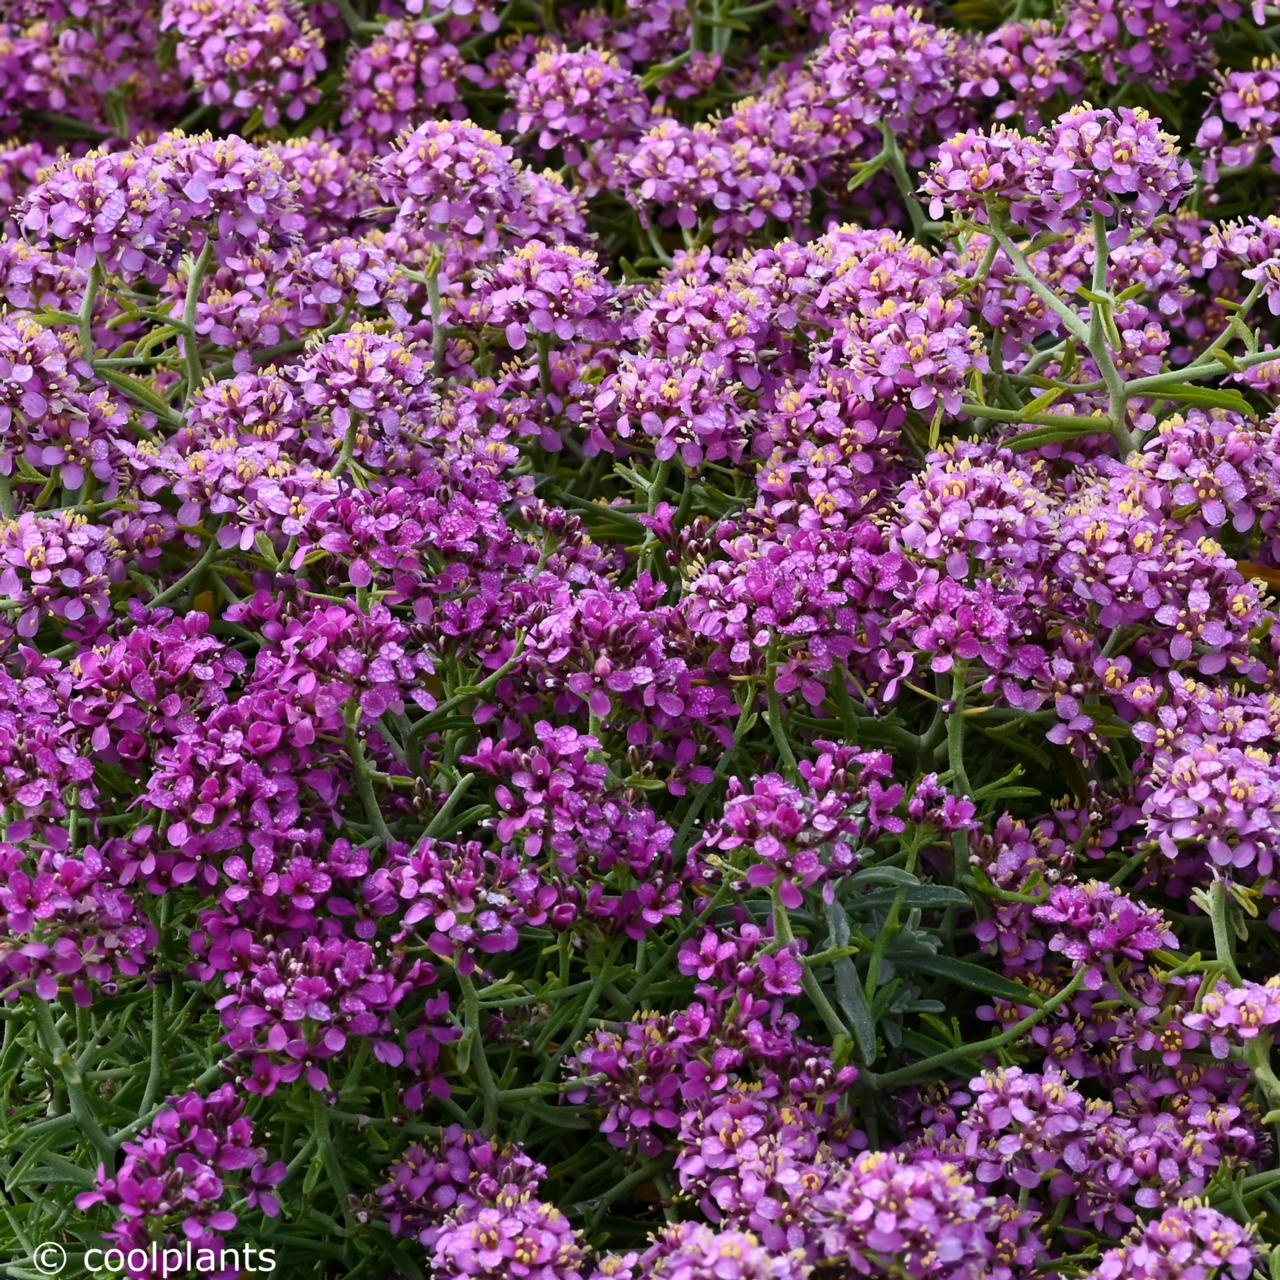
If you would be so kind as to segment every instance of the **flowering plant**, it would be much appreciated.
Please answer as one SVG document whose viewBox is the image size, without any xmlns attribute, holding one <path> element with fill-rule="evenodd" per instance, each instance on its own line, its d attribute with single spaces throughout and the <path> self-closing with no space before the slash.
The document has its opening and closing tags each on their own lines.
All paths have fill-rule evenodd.
<svg viewBox="0 0 1280 1280">
<path fill-rule="evenodd" d="M 282 1276 L 502 1280 L 1237 1280 L 1280 1273 L 1280 948 L 1280 10 L 1259 0 L 993 0 L 916 6 L 867 0 L 253 0 L 7 0 L 0 15 L 0 409 L 0 1257 L 15 1280 L 44 1275 L 51 1246 L 79 1273 L 253 1275 L 269 1255 Z"/>
</svg>

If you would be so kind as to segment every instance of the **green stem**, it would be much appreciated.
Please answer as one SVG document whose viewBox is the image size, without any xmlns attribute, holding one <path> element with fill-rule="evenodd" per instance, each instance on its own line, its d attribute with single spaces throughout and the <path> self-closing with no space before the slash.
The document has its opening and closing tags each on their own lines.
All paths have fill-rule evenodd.
<svg viewBox="0 0 1280 1280">
<path fill-rule="evenodd" d="M 1149 396 L 1167 386 L 1218 375 L 1224 372 L 1223 366 L 1216 360 L 1208 364 L 1193 363 L 1180 369 L 1132 380 L 1125 385 L 1128 396 L 1142 395 Z M 1241 371 L 1280 359 L 1280 347 L 1268 349 L 1235 359 L 1234 370 Z"/>
<path fill-rule="evenodd" d="M 495 1129 L 500 1102 L 498 1090 L 487 1057 L 481 1033 L 480 1012 L 478 993 L 470 977 L 459 974 L 458 978 L 463 998 L 464 1020 L 470 1047 L 470 1063 L 474 1066 L 476 1078 L 483 1098 L 483 1113 L 482 1130 L 487 1135 L 492 1135 Z"/>
<path fill-rule="evenodd" d="M 948 762 L 955 786 L 963 796 L 972 797 L 973 790 L 964 762 L 965 706 L 966 693 L 965 680 L 966 662 L 958 659 L 953 666 L 950 696 L 951 709 L 946 718 L 946 737 Z"/>
<path fill-rule="evenodd" d="M 551 1094 L 561 1094 L 578 1087 L 589 1087 L 599 1083 L 606 1077 L 597 1074 L 556 1081 L 543 1081 L 532 1085 L 516 1088 L 499 1090 L 497 1096 L 500 1102 L 509 1102 L 541 1097 Z"/>
<path fill-rule="evenodd" d="M 804 967 L 802 974 L 803 989 L 828 1030 L 834 1038 L 849 1037 L 849 1030 L 826 996 L 816 975 L 810 967 Z M 773 917 L 775 941 L 781 946 L 794 942 L 795 938 L 787 910 L 775 886 L 773 893 Z"/>
<path fill-rule="evenodd" d="M 354 450 L 358 439 L 361 416 L 355 412 L 350 412 L 348 424 L 339 455 L 332 472 L 334 479 L 340 476 L 346 471 L 353 461 Z"/>
<path fill-rule="evenodd" d="M 901 195 L 911 223 L 913 236 L 918 241 L 923 240 L 925 229 L 925 218 L 916 196 L 915 184 L 908 173 L 903 155 L 894 132 L 888 124 L 881 120 L 880 127 L 883 151 L 889 168 Z"/>
<path fill-rule="evenodd" d="M 313 1091 L 313 1114 L 314 1128 L 325 1168 L 333 1192 L 337 1196 L 344 1219 L 351 1224 L 351 1195 L 338 1151 L 333 1143 L 328 1114 L 328 1106 L 320 1092 Z"/>
<path fill-rule="evenodd" d="M 1083 983 L 1085 971 L 1079 968 L 1065 987 L 1026 1017 L 1003 1032 L 977 1043 L 963 1045 L 883 1075 L 874 1078 L 875 1087 L 879 1089 L 892 1088 L 926 1079 L 951 1063 L 981 1056 L 1009 1045 L 1071 999 Z"/>
<path fill-rule="evenodd" d="M 574 1211 L 589 1208 L 598 1211 L 626 1195 L 630 1191 L 650 1180 L 668 1165 L 669 1159 L 666 1155 L 656 1157 L 646 1162 L 625 1177 L 615 1182 L 601 1195 L 585 1202 L 571 1204 Z M 592 1171 L 593 1176 L 599 1172 L 598 1168 Z M 572 1193 L 577 1188 L 570 1188 Z"/>
<path fill-rule="evenodd" d="M 369 821 L 377 834 L 385 841 L 391 840 L 391 833 L 383 817 L 373 788 L 371 772 L 363 749 L 353 724 L 348 723 L 346 734 L 346 746 L 353 765 L 357 791 Z"/>
<path fill-rule="evenodd" d="M 1084 423 L 1095 425 L 1098 431 L 1112 431 L 1113 422 L 1110 417 L 1103 415 L 1090 415 L 1030 413 L 1014 409 L 1003 409 L 998 407 L 964 402 L 960 407 L 960 412 L 975 417 L 996 421 L 1041 426 L 1073 426 Z"/>
<path fill-rule="evenodd" d="M 511 657 L 488 676 L 476 684 L 459 687 L 451 696 L 433 708 L 411 728 L 406 746 L 407 750 L 429 731 L 432 724 L 439 721 L 464 702 L 490 691 L 517 665 L 523 651 L 524 635 L 519 633 Z"/>
<path fill-rule="evenodd" d="M 1226 884 L 1220 879 L 1215 879 L 1208 892 L 1209 911 L 1213 934 L 1216 957 L 1224 966 L 1225 972 L 1234 985 L 1241 985 L 1243 980 L 1235 962 L 1231 926 L 1228 918 L 1229 906 Z"/>
<path fill-rule="evenodd" d="M 1267 1100 L 1269 1111 L 1263 1120 L 1274 1125 L 1280 1117 L 1280 1082 L 1271 1066 L 1272 1036 L 1264 1034 L 1258 1036 L 1246 1044 L 1244 1051 L 1245 1060 Z"/>
<path fill-rule="evenodd" d="M 771 734 L 777 747 L 785 770 L 794 776 L 797 768 L 797 762 L 782 722 L 781 707 L 776 685 L 776 659 L 778 642 L 775 636 L 770 643 L 766 675 L 767 717 Z"/>
<path fill-rule="evenodd" d="M 1264 287 L 1263 282 L 1256 282 L 1241 302 L 1229 322 L 1218 336 L 1192 363 L 1198 365 L 1213 359 L 1217 352 L 1223 349 L 1230 340 L 1232 336 L 1238 334 L 1243 327 L 1242 322 L 1262 295 Z"/>
<path fill-rule="evenodd" d="M 874 997 L 879 985 L 879 974 L 888 945 L 898 931 L 898 919 L 906 899 L 906 887 L 897 890 L 877 935 L 869 958 L 864 987 L 868 1004 Z M 909 873 L 915 875 L 916 851 L 913 846 L 906 869 Z M 857 952 L 857 947 L 843 949 Z"/>
<path fill-rule="evenodd" d="M 851 958 L 858 955 L 863 951 L 863 947 L 853 944 L 845 946 L 831 948 L 814 954 L 801 956 L 801 963 L 807 967 L 818 968 L 845 958 Z"/>
<path fill-rule="evenodd" d="M 210 237 L 193 263 L 188 280 L 183 312 L 184 337 L 183 342 L 187 373 L 185 399 L 189 400 L 201 383 L 203 371 L 195 328 L 201 287 L 205 276 L 213 260 L 213 241 Z"/>
<path fill-rule="evenodd" d="M 216 535 L 217 529 L 210 529 L 210 541 L 203 554 L 195 564 L 175 582 L 152 598 L 151 607 L 157 607 L 175 598 L 189 585 L 198 579 L 201 574 L 218 558 L 223 549 L 219 544 Z"/>
<path fill-rule="evenodd" d="M 92 361 L 95 351 L 92 330 L 92 317 L 98 291 L 102 278 L 102 268 L 96 257 L 87 274 L 84 293 L 78 315 L 78 329 L 81 348 L 86 359 Z"/>
<path fill-rule="evenodd" d="M 477 779 L 477 774 L 469 773 L 460 777 L 443 804 L 433 817 L 423 834 L 429 837 L 439 837 L 445 830 L 448 822 L 467 792 Z"/>
<path fill-rule="evenodd" d="M 441 321 L 442 310 L 439 277 L 442 260 L 441 254 L 437 250 L 425 270 L 425 275 L 432 327 L 433 378 L 440 379 L 444 370 L 446 351 L 446 333 Z"/>
<path fill-rule="evenodd" d="M 57 1029 L 49 1003 L 38 997 L 33 997 L 34 1018 L 39 1037 L 60 1073 L 67 1092 L 70 1109 L 82 1133 L 90 1142 L 105 1165 L 110 1169 L 114 1165 L 115 1149 L 111 1141 L 98 1123 L 80 1071 Z"/>
<path fill-rule="evenodd" d="M 1135 442 L 1127 427 L 1127 395 L 1125 385 L 1115 365 L 1109 341 L 1107 324 L 1109 303 L 1091 301 L 1088 347 L 1098 365 L 1108 392 L 1112 434 L 1122 454 L 1126 457 L 1135 447 Z M 1095 212 L 1093 219 L 1094 249 L 1093 292 L 1100 297 L 1107 297 L 1108 273 L 1108 248 L 1105 218 Z"/>
<path fill-rule="evenodd" d="M 1021 280 L 1061 319 L 1067 330 L 1081 342 L 1087 345 L 1089 340 L 1088 328 L 1077 313 L 1066 304 L 1039 278 L 1022 253 L 1012 241 L 996 215 L 992 214 L 990 218 L 990 230 L 1004 252 L 1014 266 Z"/>
<path fill-rule="evenodd" d="M 335 0 L 335 6 L 352 36 L 360 36 L 376 34 L 381 30 L 380 24 L 363 19 L 355 10 L 350 0 Z"/>
<path fill-rule="evenodd" d="M 152 991 L 150 1060 L 148 1074 L 139 1111 L 143 1113 L 148 1112 L 152 1107 L 159 1089 L 162 1073 L 164 1032 L 166 1023 L 163 1008 L 163 999 L 160 987 L 153 979 Z"/>
</svg>

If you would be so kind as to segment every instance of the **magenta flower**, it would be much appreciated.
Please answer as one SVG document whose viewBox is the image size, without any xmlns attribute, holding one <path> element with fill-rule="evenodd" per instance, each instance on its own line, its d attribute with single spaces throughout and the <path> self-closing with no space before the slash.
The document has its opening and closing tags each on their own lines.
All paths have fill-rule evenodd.
<svg viewBox="0 0 1280 1280">
<path fill-rule="evenodd" d="M 289 0 L 268 0 L 264 3 L 227 0 L 211 5 L 188 0 L 164 0 L 160 27 L 177 33 L 176 55 L 180 72 L 197 86 L 206 102 L 220 109 L 223 126 L 246 117 L 256 108 L 261 108 L 264 125 L 271 128 L 281 119 L 298 120 L 320 97 L 314 82 L 326 65 L 322 35 L 308 21 L 302 8 Z"/>
<path fill-rule="evenodd" d="M 127 1252 L 134 1249 L 149 1256 L 153 1240 L 164 1249 L 191 1241 L 196 1249 L 221 1249 L 225 1235 L 237 1226 L 238 1216 L 229 1206 L 238 1196 L 270 1218 L 281 1212 L 274 1188 L 284 1180 L 287 1168 L 280 1161 L 269 1164 L 266 1149 L 254 1144 L 254 1124 L 244 1113 L 244 1101 L 230 1082 L 203 1097 L 195 1092 L 172 1098 L 139 1135 L 123 1143 L 124 1158 L 118 1173 L 110 1178 L 100 1166 L 97 1189 L 77 1196 L 76 1205 L 82 1210 L 104 1203 L 119 1215 L 105 1238 Z M 135 1273 L 150 1276 L 150 1270 Z"/>
<path fill-rule="evenodd" d="M 1097 990 L 1109 968 L 1127 961 L 1141 962 L 1149 952 L 1176 946 L 1176 939 L 1160 912 L 1136 902 L 1102 882 L 1094 880 L 1082 885 L 1058 885 L 1052 889 L 1045 904 L 1034 909 L 1035 920 L 1057 928 L 1049 943 L 1049 949 L 1065 956 L 1076 966 L 1084 969 L 1086 986 Z"/>
<path fill-rule="evenodd" d="M 517 172 L 510 150 L 497 135 L 465 120 L 454 123 L 432 120 L 402 138 L 398 148 L 378 161 L 379 184 L 384 197 L 399 208 L 400 214 L 439 236 L 449 229 L 473 237 L 491 232 L 497 224 L 511 217 L 519 207 Z"/>
<path fill-rule="evenodd" d="M 1088 1280 L 1241 1280 L 1253 1274 L 1257 1252 L 1252 1225 L 1242 1226 L 1212 1207 L 1192 1203 L 1170 1207 L 1159 1219 L 1135 1229 L 1122 1245 L 1107 1252 L 1096 1269 L 1088 1273 Z"/>
<path fill-rule="evenodd" d="M 1280 979 L 1271 979 L 1265 984 L 1247 981 L 1237 987 L 1223 981 L 1204 995 L 1198 1011 L 1187 1014 L 1183 1019 L 1184 1025 L 1192 1030 L 1209 1034 L 1213 1054 L 1219 1058 L 1226 1058 L 1232 1046 L 1242 1047 L 1266 1033 L 1267 1028 L 1280 1023 Z"/>
</svg>

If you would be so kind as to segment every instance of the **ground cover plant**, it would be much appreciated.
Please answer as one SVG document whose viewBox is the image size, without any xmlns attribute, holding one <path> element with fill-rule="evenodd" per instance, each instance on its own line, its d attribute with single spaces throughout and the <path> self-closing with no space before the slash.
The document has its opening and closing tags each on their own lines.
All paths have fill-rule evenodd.
<svg viewBox="0 0 1280 1280">
<path fill-rule="evenodd" d="M 509 0 L 4 0 L 0 7 L 0 549 L 0 1268 L 6 1274 L 656 1280 L 1229 1280 L 1280 1275 L 1280 1088 L 1272 1053 L 1280 1012 L 1280 634 L 1280 217 L 1280 12 L 1235 0 L 962 0 L 916 8 L 851 0 Z"/>
</svg>

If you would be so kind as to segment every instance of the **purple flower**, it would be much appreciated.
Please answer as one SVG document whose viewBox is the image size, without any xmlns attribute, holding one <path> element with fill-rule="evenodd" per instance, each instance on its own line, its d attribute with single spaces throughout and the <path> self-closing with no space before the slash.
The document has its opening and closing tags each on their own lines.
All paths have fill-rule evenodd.
<svg viewBox="0 0 1280 1280">
<path fill-rule="evenodd" d="M 846 1147 L 828 1129 L 829 1118 L 790 1099 L 776 1099 L 754 1085 L 727 1090 L 683 1113 L 675 1165 L 682 1189 L 698 1199 L 700 1209 L 714 1224 L 752 1231 L 773 1254 L 814 1255 L 817 1250 L 812 1224 L 816 1196 L 842 1172 L 828 1139 L 838 1148 Z"/>
<path fill-rule="evenodd" d="M 615 173 L 648 125 L 651 108 L 636 76 L 622 66 L 616 54 L 590 47 L 576 50 L 556 49 L 539 53 L 528 68 L 512 80 L 509 87 L 515 114 L 515 128 L 522 133 L 532 133 L 539 151 L 545 155 L 561 149 L 566 162 L 577 171 L 588 195 L 613 182 Z"/>
<path fill-rule="evenodd" d="M 888 1152 L 875 1152 L 856 1158 L 842 1176 L 835 1178 L 815 1199 L 811 1213 L 823 1260 L 850 1267 L 855 1275 L 889 1278 L 901 1273 L 930 1280 L 976 1280 L 991 1275 L 998 1216 L 993 1200 L 983 1197 L 957 1165 Z"/>
<path fill-rule="evenodd" d="M 472 1215 L 483 1207 L 493 1205 L 503 1193 L 536 1194 L 546 1174 L 545 1167 L 532 1161 L 520 1148 L 507 1146 L 455 1124 L 445 1129 L 438 1140 L 426 1146 L 413 1144 L 389 1168 L 387 1181 L 376 1191 L 380 1211 L 395 1235 L 416 1237 L 427 1249 L 433 1249 L 449 1219 Z"/>
<path fill-rule="evenodd" d="M 1028 172 L 1028 191 L 1047 224 L 1055 229 L 1070 229 L 1076 220 L 1098 214 L 1110 217 L 1123 214 L 1146 226 L 1157 214 L 1174 209 L 1191 187 L 1191 164 L 1181 159 L 1174 139 L 1159 129 L 1159 123 L 1141 108 L 1097 109 L 1082 104 L 1070 110 L 1040 132 L 1045 152 Z"/>
<path fill-rule="evenodd" d="M 880 785 L 886 758 L 881 753 L 852 753 L 846 748 L 837 748 L 805 764 L 803 790 L 774 773 L 753 778 L 749 791 L 740 779 L 731 779 L 722 819 L 711 827 L 690 855 L 696 862 L 714 855 L 727 856 L 737 863 L 744 859 L 747 884 L 775 887 L 783 905 L 795 909 L 803 903 L 803 890 L 822 885 L 824 893 L 859 864 L 862 843 L 881 830 L 901 830 L 901 822 L 889 814 L 901 796 L 900 787 L 885 791 Z"/>
<path fill-rule="evenodd" d="M 1107 1252 L 1094 1270 L 1088 1273 L 1084 1280 L 1243 1280 L 1253 1274 L 1258 1251 L 1252 1224 L 1241 1225 L 1212 1207 L 1191 1202 L 1170 1207 L 1157 1219 L 1135 1229 L 1122 1245 Z"/>
<path fill-rule="evenodd" d="M 116 991 L 121 978 L 138 976 L 148 965 L 159 938 L 153 924 L 129 892 L 119 884 L 119 875 L 108 852 L 90 846 L 76 853 L 45 848 L 27 855 L 11 844 L 0 844 L 0 919 L 3 923 L 3 937 L 0 941 L 0 997 L 9 1002 L 27 991 L 44 1001 L 56 1001 L 60 991 L 68 988 L 77 1004 L 87 1007 L 92 1002 L 91 983 L 108 993 Z"/>
<path fill-rule="evenodd" d="M 751 412 L 738 404 L 741 386 L 734 382 L 725 361 L 706 355 L 669 359 L 627 354 L 617 372 L 607 380 L 593 401 L 598 448 L 629 447 L 633 440 L 641 444 L 641 436 L 650 437 L 654 455 L 660 462 L 677 458 L 688 468 L 706 462 L 741 461 L 747 442 Z"/>
<path fill-rule="evenodd" d="M 1081 885 L 1059 885 L 1052 888 L 1045 904 L 1034 909 L 1034 919 L 1057 928 L 1049 942 L 1049 948 L 1067 957 L 1075 966 L 1085 968 L 1085 986 L 1097 990 L 1109 969 L 1126 961 L 1142 962 L 1148 953 L 1176 946 L 1176 938 L 1159 911 L 1132 900 L 1103 882 L 1093 880 Z"/>
<path fill-rule="evenodd" d="M 410 992 L 431 982 L 431 967 L 397 956 L 383 961 L 369 944 L 336 937 L 307 936 L 296 948 L 255 945 L 223 979 L 230 991 L 216 1002 L 230 1049 L 251 1058 L 253 1076 L 245 1085 L 250 1091 L 269 1095 L 280 1085 L 302 1078 L 314 1089 L 326 1090 L 330 1083 L 321 1063 L 342 1054 L 353 1036 L 369 1039 L 376 1059 L 396 1066 L 404 1061 L 404 1050 L 395 1035 L 391 1014 Z"/>
<path fill-rule="evenodd" d="M 1247 981 L 1236 987 L 1223 981 L 1204 995 L 1198 1011 L 1187 1014 L 1183 1020 L 1184 1025 L 1194 1031 L 1209 1033 L 1213 1054 L 1219 1058 L 1226 1058 L 1232 1045 L 1241 1047 L 1265 1034 L 1268 1028 L 1280 1023 L 1280 979 L 1271 979 L 1265 984 Z"/>
<path fill-rule="evenodd" d="M 524 348 L 530 334 L 552 337 L 563 343 L 580 337 L 599 342 L 611 333 L 608 312 L 613 293 L 600 271 L 595 254 L 566 245 L 549 245 L 533 238 L 498 261 L 488 276 L 481 293 L 486 321 L 504 329 L 508 343 L 515 351 Z"/>
<path fill-rule="evenodd" d="M 787 1251 L 779 1252 L 766 1248 L 752 1233 L 730 1230 L 716 1231 L 704 1224 L 685 1222 L 666 1227 L 637 1261 L 638 1270 L 635 1275 L 660 1280 L 802 1280 L 808 1271 L 802 1254 Z M 618 1266 L 606 1266 L 596 1275 L 604 1279 L 627 1274 Z"/>
<path fill-rule="evenodd" d="M 128 1253 L 134 1250 L 150 1258 L 152 1242 L 182 1249 L 189 1240 L 195 1249 L 222 1250 L 224 1236 L 238 1225 L 238 1215 L 229 1207 L 239 1196 L 270 1218 L 279 1215 L 280 1207 L 273 1189 L 287 1176 L 284 1163 L 268 1164 L 266 1149 L 254 1145 L 254 1127 L 233 1084 L 225 1083 L 205 1097 L 193 1092 L 172 1098 L 141 1133 L 121 1144 L 125 1156 L 117 1174 L 110 1178 L 103 1167 L 98 1168 L 98 1189 L 78 1195 L 75 1202 L 82 1211 L 102 1202 L 119 1215 L 104 1238 Z M 131 1262 L 129 1275 L 152 1277 L 149 1262 L 139 1270 Z"/>
<path fill-rule="evenodd" d="M 380 188 L 385 198 L 398 207 L 401 215 L 437 235 L 449 230 L 475 237 L 492 231 L 497 223 L 508 219 L 520 207 L 517 174 L 511 151 L 497 135 L 465 120 L 457 122 L 429 121 L 401 138 L 398 148 L 377 162 Z"/>
<path fill-rule="evenodd" d="M 952 33 L 925 22 L 922 10 L 904 5 L 885 3 L 862 7 L 842 17 L 813 61 L 813 70 L 829 101 L 846 104 L 858 119 L 873 126 L 882 120 L 898 132 L 919 123 L 941 132 L 949 128 L 955 117 L 953 107 L 955 66 L 951 47 Z"/>
<path fill-rule="evenodd" d="M 1278 852 L 1277 823 L 1280 818 L 1280 772 L 1273 756 L 1259 746 L 1223 744 L 1191 738 L 1177 739 L 1154 759 L 1142 809 L 1148 832 L 1158 841 L 1161 853 L 1172 860 L 1192 851 L 1201 866 L 1245 873 L 1246 879 L 1270 874 Z"/>
<path fill-rule="evenodd" d="M 611 1145 L 621 1148 L 636 1147 L 642 1155 L 652 1156 L 663 1150 L 671 1133 L 679 1127 L 683 1102 L 705 1094 L 709 1082 L 741 1060 L 741 1053 L 725 1047 L 710 1048 L 712 1068 L 709 1074 L 697 1054 L 705 1048 L 710 1025 L 704 1010 L 696 1005 L 685 1014 L 670 1016 L 649 1012 L 636 1015 L 619 1031 L 603 1030 L 591 1034 L 566 1061 L 566 1070 L 575 1075 L 604 1077 L 589 1088 L 574 1088 L 566 1095 L 576 1103 L 588 1098 L 606 1113 L 599 1129 Z"/>
<path fill-rule="evenodd" d="M 976 216 L 982 221 L 986 221 L 986 204 L 990 200 L 1025 204 L 1027 173 L 1043 156 L 1043 146 L 1009 128 L 996 128 L 988 132 L 971 130 L 947 140 L 939 148 L 939 156 L 921 184 L 922 191 L 930 198 L 929 209 L 932 218 L 940 218 L 947 211 L 964 216 Z"/>
<path fill-rule="evenodd" d="M 408 23 L 393 19 L 365 46 L 354 45 L 344 73 L 341 95 L 343 102 L 342 120 L 345 138 L 358 149 L 380 151 L 427 112 L 456 116 L 465 115 L 458 89 L 464 66 L 457 47 L 441 35 L 439 27 L 430 22 Z"/>
<path fill-rule="evenodd" d="M 490 1203 L 461 1208 L 447 1219 L 435 1241 L 431 1275 L 442 1280 L 509 1280 L 581 1280 L 585 1253 L 566 1217 L 552 1204 L 536 1199 L 527 1191 L 520 1192 L 503 1187 Z"/>
<path fill-rule="evenodd" d="M 43 618 L 54 617 L 73 625 L 74 631 L 90 635 L 109 614 L 109 594 L 113 584 L 124 579 L 124 565 L 117 539 L 104 527 L 91 523 L 87 517 L 63 511 L 47 515 L 26 514 L 0 526 L 0 592 L 16 604 L 20 610 L 17 626 L 19 636 L 34 637 Z"/>
<path fill-rule="evenodd" d="M 194 0 L 164 0 L 160 27 L 177 33 L 176 54 L 180 73 L 195 84 L 206 102 L 221 109 L 221 122 L 224 126 L 261 108 L 263 123 L 270 129 L 282 119 L 297 120 L 320 98 L 314 82 L 326 65 L 321 35 L 292 0 L 219 0 L 215 5 Z"/>
<path fill-rule="evenodd" d="M 98 257 L 128 273 L 156 272 L 175 258 L 174 239 L 213 237 L 224 249 L 256 247 L 262 239 L 286 239 L 302 226 L 277 154 L 234 137 L 213 139 L 208 135 L 191 137 L 175 131 L 148 145 L 137 144 L 126 151 L 95 150 L 78 159 L 65 159 L 44 174 L 26 195 L 23 225 L 45 244 L 62 243 L 74 252 L 77 263 L 88 268 Z"/>
<path fill-rule="evenodd" d="M 463 976 L 475 971 L 477 964 L 519 945 L 519 927 L 545 922 L 547 906 L 558 900 L 556 890 L 510 856 L 493 856 L 478 841 L 456 846 L 426 838 L 409 854 L 394 853 L 365 883 L 364 895 L 378 915 L 393 913 L 401 926 L 392 942 L 399 944 L 420 934 L 434 953 L 452 961 Z"/>
</svg>

